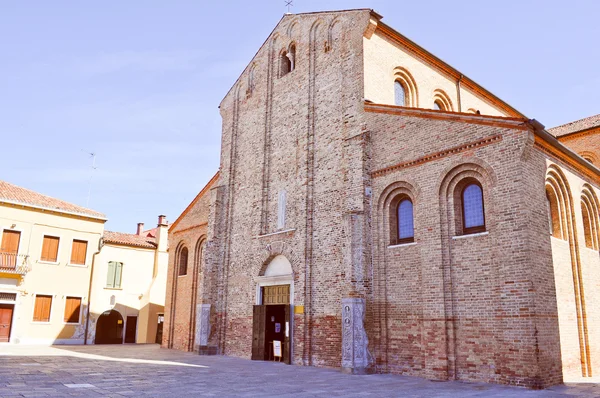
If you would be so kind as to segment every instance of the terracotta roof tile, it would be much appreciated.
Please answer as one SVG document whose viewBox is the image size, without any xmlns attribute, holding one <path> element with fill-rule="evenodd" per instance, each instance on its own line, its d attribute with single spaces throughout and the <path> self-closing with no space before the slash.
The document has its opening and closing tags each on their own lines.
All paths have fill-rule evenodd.
<svg viewBox="0 0 600 398">
<path fill-rule="evenodd" d="M 105 220 L 106 216 L 101 213 L 54 198 L 44 195 L 34 191 L 11 184 L 5 181 L 0 181 L 0 202 L 25 205 L 37 208 L 41 208 L 54 211 L 91 217 Z"/>
<path fill-rule="evenodd" d="M 103 239 L 105 243 L 109 243 L 128 246 L 140 247 L 149 248 L 153 249 L 156 248 L 156 242 L 155 238 L 146 237 L 134 234 L 124 233 L 108 231 L 104 231 Z"/>
<path fill-rule="evenodd" d="M 551 128 L 547 130 L 549 133 L 556 137 L 562 136 L 596 127 L 600 127 L 600 114 L 593 116 L 574 121 L 566 124 Z"/>
</svg>

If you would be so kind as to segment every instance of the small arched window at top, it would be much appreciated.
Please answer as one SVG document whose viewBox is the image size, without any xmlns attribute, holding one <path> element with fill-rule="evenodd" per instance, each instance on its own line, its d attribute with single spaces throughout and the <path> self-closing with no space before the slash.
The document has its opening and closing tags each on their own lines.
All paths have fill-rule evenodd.
<svg viewBox="0 0 600 398">
<path fill-rule="evenodd" d="M 294 43 L 293 43 L 289 46 L 288 53 L 287 57 L 288 56 L 290 63 L 290 72 L 294 70 L 295 70 L 296 62 L 296 47 Z"/>
<path fill-rule="evenodd" d="M 486 230 L 484 208 L 483 192 L 479 183 L 473 182 L 468 184 L 463 188 L 461 197 L 462 205 L 463 234 L 470 234 L 483 232 Z"/>
<path fill-rule="evenodd" d="M 404 86 L 401 82 L 396 80 L 394 83 L 395 101 L 395 105 L 400 106 L 406 106 L 406 90 Z"/>
<path fill-rule="evenodd" d="M 188 249 L 185 247 L 181 249 L 181 250 L 178 257 L 178 275 L 181 276 L 187 275 L 188 259 Z"/>
</svg>

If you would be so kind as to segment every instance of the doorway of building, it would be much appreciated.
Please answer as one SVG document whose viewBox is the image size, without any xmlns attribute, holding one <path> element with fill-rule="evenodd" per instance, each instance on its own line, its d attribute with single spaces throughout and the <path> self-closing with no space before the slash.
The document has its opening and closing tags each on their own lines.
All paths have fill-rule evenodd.
<svg viewBox="0 0 600 398">
<path fill-rule="evenodd" d="M 14 308 L 14 304 L 0 304 L 0 342 L 10 342 L 10 337 Z"/>
<path fill-rule="evenodd" d="M 156 337 L 155 343 L 160 344 L 162 343 L 163 332 L 164 318 L 164 314 L 158 314 L 158 321 Z"/>
<path fill-rule="evenodd" d="M 137 320 L 137 316 L 127 316 L 126 322 L 125 339 L 125 343 L 136 343 Z"/>
<path fill-rule="evenodd" d="M 290 285 L 276 285 L 261 287 L 262 304 L 254 306 L 253 313 L 253 335 L 252 360 L 283 360 L 286 364 L 291 364 L 290 345 L 291 322 L 290 317 L 291 310 L 290 303 Z M 276 357 L 276 352 L 275 343 L 279 342 L 282 355 L 280 359 Z"/>
<path fill-rule="evenodd" d="M 123 344 L 123 318 L 119 312 L 115 310 L 108 310 L 101 314 L 97 322 L 95 340 L 95 344 Z"/>
</svg>

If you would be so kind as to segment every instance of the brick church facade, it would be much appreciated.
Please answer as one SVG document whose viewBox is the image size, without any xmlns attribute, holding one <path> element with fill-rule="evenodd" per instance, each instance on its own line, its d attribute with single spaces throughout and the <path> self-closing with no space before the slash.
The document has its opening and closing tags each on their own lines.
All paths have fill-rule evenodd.
<svg viewBox="0 0 600 398">
<path fill-rule="evenodd" d="M 223 121 L 220 171 L 169 230 L 170 259 L 163 346 L 209 354 L 221 354 L 261 360 L 275 359 L 277 341 L 281 343 L 282 359 L 287 363 L 341 368 L 352 373 L 375 372 L 403 374 L 441 380 L 456 379 L 510 384 L 541 388 L 568 380 L 589 379 L 600 372 L 600 313 L 591 309 L 600 308 L 599 210 L 600 171 L 591 163 L 599 155 L 596 144 L 582 146 L 595 157 L 578 156 L 575 138 L 562 144 L 552 133 L 382 22 L 382 17 L 369 9 L 285 15 L 219 106 Z"/>
</svg>

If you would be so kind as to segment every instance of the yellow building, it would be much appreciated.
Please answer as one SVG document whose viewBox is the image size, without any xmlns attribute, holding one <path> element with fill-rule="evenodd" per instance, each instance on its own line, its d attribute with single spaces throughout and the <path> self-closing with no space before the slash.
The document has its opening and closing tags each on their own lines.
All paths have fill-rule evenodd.
<svg viewBox="0 0 600 398">
<path fill-rule="evenodd" d="M 167 251 L 167 224 L 164 216 L 160 216 L 157 228 L 143 232 L 143 224 L 138 224 L 138 234 L 129 234 L 104 231 L 105 215 L 1 181 L 0 182 L 0 343 L 31 344 L 79 344 L 135 342 L 140 343 L 154 343 L 161 338 L 166 285 Z"/>
<path fill-rule="evenodd" d="M 2 234 L 0 246 L 0 341 L 27 344 L 80 344 L 84 342 L 86 310 L 89 296 L 90 273 L 94 255 L 98 250 L 106 219 L 103 214 L 0 181 L 0 230 Z"/>
<path fill-rule="evenodd" d="M 89 335 L 93 337 L 95 343 L 151 343 L 160 342 L 162 335 L 168 259 L 167 250 L 167 238 L 168 226 L 164 216 L 159 216 L 158 227 L 150 231 L 143 232 L 143 224 L 139 224 L 137 233 L 133 234 L 105 231 L 102 247 L 94 266 L 90 308 L 91 308 Z"/>
</svg>

